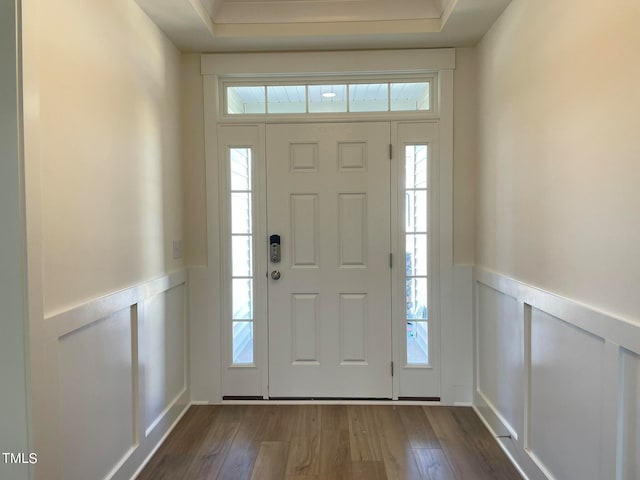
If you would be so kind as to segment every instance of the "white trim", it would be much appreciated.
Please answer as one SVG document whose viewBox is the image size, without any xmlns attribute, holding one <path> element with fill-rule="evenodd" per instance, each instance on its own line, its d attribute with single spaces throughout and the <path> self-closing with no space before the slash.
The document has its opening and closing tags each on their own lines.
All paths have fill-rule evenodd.
<svg viewBox="0 0 640 480">
<path fill-rule="evenodd" d="M 365 50 L 361 51 L 266 53 L 230 53 L 206 54 L 201 57 L 201 75 L 236 76 L 246 76 L 250 77 L 272 75 L 280 76 L 285 74 L 310 75 L 318 74 L 325 75 L 329 72 L 344 74 L 410 73 L 429 72 L 455 68 L 455 48 L 442 49 Z"/>
<path fill-rule="evenodd" d="M 221 376 L 224 363 L 221 356 L 220 327 L 222 316 L 220 290 L 222 279 L 221 265 L 219 201 L 217 187 L 219 178 L 217 125 L 236 123 L 228 118 L 222 119 L 218 77 L 228 77 L 249 79 L 257 77 L 301 75 L 413 75 L 437 73 L 434 93 L 434 112 L 389 112 L 383 116 L 375 115 L 351 116 L 347 121 L 440 121 L 439 149 L 441 200 L 440 210 L 445 218 L 440 219 L 440 313 L 441 325 L 446 325 L 453 314 L 453 116 L 453 70 L 455 66 L 455 49 L 400 50 L 375 50 L 361 51 L 224 54 L 206 54 L 201 57 L 201 72 L 203 76 L 207 199 L 208 267 L 191 269 L 191 323 L 196 337 L 200 333 L 210 340 L 204 352 L 201 341 L 197 351 L 194 342 L 191 358 L 199 362 L 192 365 L 194 401 L 217 402 L 221 400 Z M 456 393 L 464 390 L 455 379 L 455 367 L 441 372 L 441 397 L 446 405 L 469 401 Z M 453 356 L 457 345 L 455 332 L 441 331 L 441 351 L 451 350 Z M 292 122 L 302 118 L 274 116 L 268 117 L 268 123 Z M 345 121 L 345 117 L 339 118 L 332 117 L 306 118 L 306 121 Z M 243 117 L 238 122 L 255 124 L 267 120 L 263 114 L 260 119 Z"/>
<path fill-rule="evenodd" d="M 47 326 L 47 334 L 58 338 L 122 310 L 175 287 L 186 283 L 186 271 L 180 270 L 105 296 L 88 301 L 65 311 L 48 316 L 44 320 Z"/>
<path fill-rule="evenodd" d="M 616 344 L 636 354 L 640 354 L 640 345 L 639 324 L 602 311 L 579 302 L 565 298 L 481 267 L 475 267 L 474 271 L 475 281 L 513 297 L 535 308 L 558 318 L 579 328 Z"/>
</svg>

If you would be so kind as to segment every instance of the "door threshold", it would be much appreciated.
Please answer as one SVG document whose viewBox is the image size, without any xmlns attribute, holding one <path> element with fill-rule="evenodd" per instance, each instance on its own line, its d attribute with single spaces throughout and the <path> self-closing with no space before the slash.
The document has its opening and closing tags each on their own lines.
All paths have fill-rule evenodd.
<svg viewBox="0 0 640 480">
<path fill-rule="evenodd" d="M 428 397 L 428 399 L 413 399 L 403 398 L 396 400 L 385 398 L 320 398 L 298 397 L 273 397 L 269 398 L 257 397 L 249 397 L 225 396 L 220 403 L 231 405 L 399 405 L 436 406 L 441 405 L 439 397 Z"/>
<path fill-rule="evenodd" d="M 392 399 L 388 397 L 376 398 L 378 397 L 269 397 L 269 401 L 368 401 L 372 402 L 387 401 L 391 401 Z"/>
</svg>

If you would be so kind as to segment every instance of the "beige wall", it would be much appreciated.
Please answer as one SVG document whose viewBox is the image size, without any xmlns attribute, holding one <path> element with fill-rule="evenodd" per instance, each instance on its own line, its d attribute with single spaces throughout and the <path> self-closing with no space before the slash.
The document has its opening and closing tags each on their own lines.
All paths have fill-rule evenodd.
<svg viewBox="0 0 640 480">
<path fill-rule="evenodd" d="M 567 0 L 563 1 L 515 0 L 479 45 L 479 131 L 477 263 L 522 281 L 640 323 L 640 187 L 640 144 L 637 131 L 640 124 L 640 55 L 640 4 L 635 0 L 617 0 L 604 3 L 596 0 Z"/>
<path fill-rule="evenodd" d="M 204 117 L 203 78 L 200 72 L 200 54 L 183 54 L 182 59 L 182 117 L 183 153 L 183 172 L 185 195 L 185 263 L 192 266 L 203 266 L 207 264 L 207 238 L 206 193 L 204 135 Z"/>
<path fill-rule="evenodd" d="M 477 71 L 476 67 L 477 55 L 475 48 L 457 48 L 456 53 L 456 69 L 454 75 L 454 198 L 453 205 L 454 253 L 454 264 L 474 265 L 475 231 L 475 172 L 477 152 Z"/>
<path fill-rule="evenodd" d="M 101 295 L 135 284 L 181 267 L 182 260 L 173 260 L 172 242 L 183 237 L 180 135 L 180 54 L 132 0 L 66 0 L 62 3 L 41 0 L 39 4 L 37 25 L 38 51 L 32 54 L 38 58 L 40 106 L 39 136 L 40 150 L 44 309 L 48 315 Z"/>
</svg>

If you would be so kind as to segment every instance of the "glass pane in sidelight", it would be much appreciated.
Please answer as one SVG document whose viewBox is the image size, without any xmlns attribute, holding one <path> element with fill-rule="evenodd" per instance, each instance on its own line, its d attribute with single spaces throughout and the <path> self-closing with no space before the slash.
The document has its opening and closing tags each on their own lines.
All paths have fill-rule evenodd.
<svg viewBox="0 0 640 480">
<path fill-rule="evenodd" d="M 406 352 L 407 356 L 406 360 L 409 365 L 413 364 L 424 365 L 428 364 L 428 322 L 424 321 L 407 321 L 406 344 L 407 348 Z"/>
<path fill-rule="evenodd" d="M 427 194 L 427 190 L 416 190 L 414 191 L 408 190 L 405 195 L 405 217 L 406 221 L 405 226 L 405 232 L 419 232 L 423 233 L 427 232 L 428 228 Z"/>
<path fill-rule="evenodd" d="M 428 163 L 427 162 L 428 149 L 427 145 L 407 145 L 405 148 L 405 188 L 410 189 L 414 189 L 427 188 Z"/>
<path fill-rule="evenodd" d="M 406 279 L 406 319 L 428 319 L 428 307 L 427 278 L 421 277 L 412 277 Z"/>
<path fill-rule="evenodd" d="M 252 364 L 254 361 L 254 356 L 253 347 L 254 343 L 253 322 L 249 321 L 233 321 L 233 328 L 232 340 L 233 346 L 233 364 Z"/>
<path fill-rule="evenodd" d="M 251 184 L 251 149 L 247 148 L 231 148 L 230 153 L 231 191 L 248 191 L 252 189 Z"/>
<path fill-rule="evenodd" d="M 232 281 L 232 318 L 235 320 L 249 320 L 253 319 L 253 280 L 244 278 L 243 279 L 235 278 Z"/>
<path fill-rule="evenodd" d="M 252 231 L 252 193 L 247 193 L 231 192 L 231 218 L 232 234 L 250 234 Z"/>
<path fill-rule="evenodd" d="M 427 244 L 427 234 L 410 234 L 406 236 L 406 248 L 405 252 L 406 258 L 406 276 L 427 276 L 428 257 Z"/>
<path fill-rule="evenodd" d="M 252 277 L 252 237 L 249 235 L 234 235 L 232 238 L 232 275 L 235 277 Z"/>
</svg>

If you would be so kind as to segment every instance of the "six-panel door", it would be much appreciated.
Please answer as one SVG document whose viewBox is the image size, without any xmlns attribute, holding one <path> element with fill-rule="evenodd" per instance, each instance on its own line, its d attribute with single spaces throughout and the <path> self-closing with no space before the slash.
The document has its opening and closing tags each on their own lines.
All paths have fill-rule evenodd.
<svg viewBox="0 0 640 480">
<path fill-rule="evenodd" d="M 278 234 L 281 239 L 281 261 L 268 264 L 269 340 L 269 396 L 304 398 L 392 398 L 391 365 L 390 237 L 390 163 L 389 159 L 390 127 L 388 123 L 334 123 L 268 125 L 266 133 L 267 193 L 267 227 L 269 235 Z"/>
</svg>

